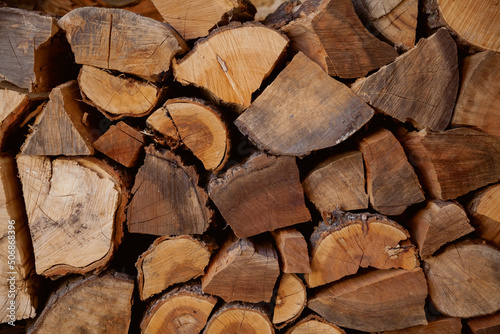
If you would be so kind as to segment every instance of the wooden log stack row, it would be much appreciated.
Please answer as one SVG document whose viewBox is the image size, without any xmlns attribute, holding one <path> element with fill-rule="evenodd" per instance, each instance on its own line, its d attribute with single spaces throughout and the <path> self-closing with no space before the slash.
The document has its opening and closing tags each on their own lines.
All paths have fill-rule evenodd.
<svg viewBox="0 0 500 334">
<path fill-rule="evenodd" d="M 327 0 L 287 1 L 263 21 L 254 21 L 256 8 L 250 1 L 104 0 L 39 0 L 34 11 L 5 6 L 0 7 L 0 308 L 0 332 L 55 333 L 447 333 L 499 333 L 500 325 L 500 6 L 493 1 L 447 0 Z"/>
</svg>

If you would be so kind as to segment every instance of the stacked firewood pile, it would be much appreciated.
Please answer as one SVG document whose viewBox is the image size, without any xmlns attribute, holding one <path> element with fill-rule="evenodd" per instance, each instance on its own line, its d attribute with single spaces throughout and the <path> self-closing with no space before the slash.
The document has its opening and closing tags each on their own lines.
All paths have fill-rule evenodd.
<svg viewBox="0 0 500 334">
<path fill-rule="evenodd" d="M 41 0 L 29 9 L 0 6 L 0 277 L 0 333 L 360 333 L 496 333 L 500 332 L 500 79 L 500 4 L 489 0 L 311 0 L 286 2 L 262 21 L 255 21 L 256 7 L 247 0 Z"/>
</svg>

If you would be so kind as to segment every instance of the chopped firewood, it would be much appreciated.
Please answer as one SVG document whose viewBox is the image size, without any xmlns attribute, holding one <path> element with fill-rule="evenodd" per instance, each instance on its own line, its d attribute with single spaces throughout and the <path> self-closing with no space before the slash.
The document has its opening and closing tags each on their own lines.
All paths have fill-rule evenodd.
<svg viewBox="0 0 500 334">
<path fill-rule="evenodd" d="M 407 154 L 409 161 L 415 169 L 422 185 L 429 195 L 437 199 L 445 200 L 454 199 L 469 192 L 498 181 L 500 177 L 500 140 L 481 131 L 468 128 L 456 128 L 440 133 L 429 132 L 425 130 L 409 133 L 402 137 L 402 144 Z"/>
<path fill-rule="evenodd" d="M 104 135 L 94 142 L 93 146 L 99 151 L 126 167 L 131 167 L 135 166 L 140 156 L 144 146 L 145 136 L 135 129 L 124 122 L 120 122 L 115 125 L 112 125 Z"/>
<path fill-rule="evenodd" d="M 500 277 L 498 273 L 500 266 L 500 251 L 484 242 L 477 242 L 466 240 L 449 246 L 442 252 L 435 256 L 425 259 L 425 267 L 429 290 L 430 299 L 438 311 L 447 316 L 467 318 L 494 313 L 500 309 Z"/>
<path fill-rule="evenodd" d="M 496 334 L 500 332 L 500 312 L 495 313 L 497 314 L 485 316 L 468 320 L 468 324 L 473 334 Z"/>
<path fill-rule="evenodd" d="M 58 22 L 64 31 L 74 53 L 76 63 L 133 74 L 145 79 L 158 80 L 169 70 L 171 61 L 174 56 L 187 50 L 186 44 L 170 25 L 142 16 L 123 9 L 107 8 L 84 7 L 75 9 L 64 16 Z"/>
<path fill-rule="evenodd" d="M 368 209 L 368 196 L 365 190 L 365 177 L 363 161 L 363 155 L 358 151 L 349 151 L 334 155 L 323 161 L 314 167 L 307 175 L 302 183 L 306 195 L 312 203 L 313 202 L 320 212 L 331 212 L 338 209 L 346 211 L 351 210 Z"/>
<path fill-rule="evenodd" d="M 74 278 L 61 284 L 59 288 L 52 292 L 41 314 L 28 329 L 27 333 L 31 334 L 68 333 L 81 333 L 86 332 L 119 334 L 128 333 L 131 316 L 132 299 L 134 288 L 134 280 L 122 273 L 107 274 L 96 276 Z"/>
<path fill-rule="evenodd" d="M 337 283 L 333 283 L 317 291 L 309 300 L 307 306 L 329 321 L 343 327 L 370 332 L 392 330 L 427 324 L 424 310 L 425 300 L 427 296 L 427 285 L 424 274 L 421 268 L 416 268 L 411 270 L 396 269 L 371 271 Z"/>
<path fill-rule="evenodd" d="M 500 248 L 500 184 L 496 184 L 485 189 L 475 194 L 473 198 L 470 202 L 467 208 L 471 221 L 480 237 L 494 245 L 498 248 Z"/>
<path fill-rule="evenodd" d="M 256 305 L 231 303 L 224 306 L 212 316 L 205 329 L 204 334 L 245 333 L 274 334 L 274 329 L 270 321 L 267 313 Z"/>
<path fill-rule="evenodd" d="M 99 137 L 100 133 L 96 124 L 97 118 L 96 111 L 85 103 L 81 101 L 81 95 L 76 81 L 70 81 L 53 89 L 49 97 L 49 101 L 43 108 L 43 110 L 37 117 L 26 140 L 21 148 L 21 154 L 28 155 L 43 155 L 56 156 L 60 155 L 73 156 L 91 155 L 95 152 L 92 143 Z"/>
<path fill-rule="evenodd" d="M 446 128 L 451 119 L 459 85 L 459 76 L 456 44 L 445 29 L 441 29 L 429 38 L 420 40 L 416 47 L 397 58 L 395 62 L 383 67 L 375 73 L 364 79 L 358 80 L 351 87 L 354 92 L 378 111 L 385 113 L 403 122 L 410 121 L 415 126 L 420 129 L 427 127 L 433 130 L 442 131 Z"/>
<path fill-rule="evenodd" d="M 278 251 L 280 255 L 280 264 L 281 270 L 285 273 L 307 273 L 311 272 L 309 258 L 308 247 L 304 237 L 300 232 L 293 228 L 286 228 L 273 231 L 272 234 Z"/>
<path fill-rule="evenodd" d="M 443 318 L 431 321 L 426 325 L 415 326 L 404 329 L 392 331 L 386 331 L 381 334 L 440 334 L 444 333 L 451 334 L 462 334 L 462 324 L 460 318 Z"/>
<path fill-rule="evenodd" d="M 198 40 L 191 52 L 176 64 L 174 64 L 174 72 L 176 80 L 185 85 L 190 84 L 205 89 L 216 99 L 246 107 L 250 106 L 252 94 L 261 86 L 262 82 L 271 72 L 283 56 L 289 40 L 283 35 L 276 31 L 257 23 L 241 24 L 236 22 L 214 30 L 207 38 Z"/>
<path fill-rule="evenodd" d="M 186 282 L 204 274 L 204 270 L 209 262 L 212 250 L 207 244 L 190 236 L 180 236 L 176 237 L 160 237 L 140 256 L 136 264 L 138 272 L 138 285 L 141 299 L 145 300 L 153 295 L 161 292 L 173 284 Z"/>
<path fill-rule="evenodd" d="M 41 156 L 18 155 L 17 164 L 23 188 L 23 192 L 34 251 L 37 274 L 45 276 L 57 276 L 69 273 L 85 273 L 94 270 L 102 270 L 108 263 L 122 238 L 128 192 L 119 173 L 102 161 L 92 158 L 66 158 L 62 157 L 53 159 Z"/>
<path fill-rule="evenodd" d="M 357 13 L 361 17 L 372 33 L 381 36 L 389 41 L 394 45 L 403 49 L 407 49 L 413 47 L 415 43 L 418 11 L 418 0 L 395 0 L 383 2 L 375 0 L 354 0 L 353 3 Z"/>
<path fill-rule="evenodd" d="M 343 84 L 330 77 L 316 64 L 300 52 L 293 59 L 290 63 L 253 103 L 235 122 L 241 132 L 245 134 L 262 149 L 277 155 L 283 155 L 304 156 L 313 151 L 333 146 L 345 140 L 373 117 L 373 110 L 359 99 L 352 91 Z"/>
<path fill-rule="evenodd" d="M 420 210 L 413 216 L 408 224 L 413 238 L 419 250 L 420 257 L 424 258 L 432 255 L 442 246 L 474 231 L 474 229 L 470 224 L 464 209 L 454 201 L 446 202 L 439 200 L 432 200 L 427 202 L 427 206 Z"/>
<path fill-rule="evenodd" d="M 346 213 L 337 211 L 325 222 L 321 222 L 311 236 L 311 273 L 304 275 L 309 288 L 312 288 L 338 280 L 345 276 L 355 274 L 361 266 L 365 268 L 369 266 L 381 269 L 397 268 L 410 269 L 418 267 L 419 263 L 414 246 L 408 240 L 409 234 L 403 227 L 381 215 L 365 213 L 360 214 Z"/>
<path fill-rule="evenodd" d="M 163 107 L 155 111 L 147 120 L 147 125 L 154 131 L 159 133 L 167 139 L 171 146 L 175 147 L 181 143 L 185 145 L 203 164 L 205 169 L 216 172 L 222 168 L 229 157 L 230 145 L 229 135 L 227 127 L 221 118 L 221 115 L 219 111 L 202 100 L 190 98 L 169 99 Z"/>
<path fill-rule="evenodd" d="M 224 0 L 217 0 L 208 2 L 201 0 L 191 1 L 188 6 L 183 0 L 152 0 L 155 6 L 166 21 L 173 26 L 182 37 L 187 40 L 207 36 L 210 30 L 217 26 L 222 25 L 228 21 L 247 21 L 253 19 L 256 10 L 253 4 L 247 0 L 234 0 L 230 1 Z"/>
<path fill-rule="evenodd" d="M 335 325 L 328 322 L 322 318 L 316 315 L 309 315 L 296 324 L 285 333 L 288 334 L 309 334 L 313 333 L 330 334 L 345 334 L 345 331 Z"/>
<path fill-rule="evenodd" d="M 88 103 L 94 106 L 108 118 L 112 120 L 121 119 L 125 117 L 142 117 L 148 115 L 157 104 L 160 97 L 160 90 L 153 84 L 132 78 L 125 78 L 121 76 L 115 76 L 104 70 L 91 66 L 83 65 L 78 78 L 79 85 L 81 89 L 84 100 Z"/>
<path fill-rule="evenodd" d="M 148 334 L 190 333 L 200 333 L 205 326 L 211 313 L 217 302 L 217 298 L 203 293 L 201 289 L 200 285 L 188 285 L 173 289 L 163 294 L 148 307 L 141 321 L 141 333 Z"/>
<path fill-rule="evenodd" d="M 270 302 L 275 284 L 280 272 L 279 268 L 278 257 L 271 243 L 267 241 L 253 241 L 249 239 L 238 239 L 234 237 L 230 237 L 212 259 L 206 271 L 206 274 L 201 278 L 202 284 L 203 292 L 219 296 L 227 302 L 236 301 L 255 303 L 263 301 Z"/>
<path fill-rule="evenodd" d="M 185 166 L 180 158 L 169 151 L 155 149 L 154 144 L 146 147 L 146 156 L 143 166 L 139 169 L 132 192 L 133 196 L 127 210 L 128 217 L 127 222 L 129 232 L 159 235 L 201 234 L 208 228 L 214 212 L 207 206 L 208 197 L 205 191 L 198 186 L 198 176 L 193 166 Z"/>
<path fill-rule="evenodd" d="M 306 287 L 300 278 L 293 274 L 288 274 L 284 273 L 279 284 L 277 293 L 275 297 L 275 304 L 272 322 L 275 326 L 281 328 L 292 322 L 299 317 L 305 306 L 307 301 Z"/>
<path fill-rule="evenodd" d="M 0 278 L 3 282 L 0 286 L 0 292 L 2 307 L 0 311 L 0 323 L 14 322 L 18 320 L 35 317 L 37 302 L 37 283 L 34 277 L 35 270 L 31 239 L 27 224 L 22 195 L 14 158 L 6 153 L 0 153 L 0 216 L 2 220 L 0 224 L 0 266 Z"/>
<path fill-rule="evenodd" d="M 0 89 L 0 149 L 3 149 L 5 144 L 7 143 L 7 139 L 11 133 L 15 131 L 16 128 L 26 115 L 30 106 L 30 99 L 28 94 L 6 89 Z"/>
<path fill-rule="evenodd" d="M 451 124 L 454 126 L 474 126 L 479 128 L 486 133 L 496 137 L 500 140 L 500 55 L 492 51 L 486 51 L 465 58 L 463 62 L 461 85 Z"/>
<path fill-rule="evenodd" d="M 408 161 L 404 151 L 400 143 L 390 131 L 385 129 L 381 129 L 361 139 L 358 147 L 363 154 L 366 168 L 366 177 L 367 189 L 372 207 L 379 212 L 386 215 L 398 215 L 404 212 L 408 206 L 417 203 L 422 202 L 425 198 L 417 176 L 414 170 Z"/>
<path fill-rule="evenodd" d="M 209 195 L 238 238 L 244 238 L 311 220 L 310 213 L 305 205 L 303 192 L 299 178 L 299 171 L 294 158 L 288 157 L 275 157 L 259 154 L 250 158 L 245 164 L 236 166 L 230 169 L 220 178 L 215 178 L 211 180 L 208 186 Z"/>
</svg>

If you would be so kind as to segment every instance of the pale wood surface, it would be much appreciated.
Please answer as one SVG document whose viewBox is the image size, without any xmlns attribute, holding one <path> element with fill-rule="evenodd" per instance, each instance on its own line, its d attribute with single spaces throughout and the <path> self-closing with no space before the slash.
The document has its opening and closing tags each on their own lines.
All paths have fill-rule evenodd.
<svg viewBox="0 0 500 334">
<path fill-rule="evenodd" d="M 307 334 L 311 333 L 332 334 L 345 334 L 345 331 L 335 325 L 328 322 L 320 317 L 316 315 L 311 315 L 301 320 L 286 332 L 286 334 Z"/>
<path fill-rule="evenodd" d="M 274 329 L 266 312 L 258 307 L 252 305 L 238 304 L 226 304 L 212 316 L 203 334 L 217 334 L 234 333 L 257 334 L 274 334 Z"/>
<path fill-rule="evenodd" d="M 469 202 L 467 210 L 469 214 L 471 221 L 480 237 L 486 240 L 500 249 L 500 184 L 496 184 L 488 187 L 480 191 L 474 195 L 473 199 Z"/>
<path fill-rule="evenodd" d="M 275 244 L 280 255 L 280 264 L 281 270 L 285 273 L 307 273 L 311 271 L 309 260 L 308 246 L 304 237 L 300 232 L 293 228 L 286 228 L 280 229 L 271 232 L 275 242 Z"/>
<path fill-rule="evenodd" d="M 275 298 L 275 304 L 272 322 L 276 327 L 283 323 L 284 325 L 292 322 L 299 317 L 305 306 L 307 301 L 307 295 L 306 288 L 301 278 L 293 274 L 288 274 L 284 273 L 281 278 Z"/>
</svg>

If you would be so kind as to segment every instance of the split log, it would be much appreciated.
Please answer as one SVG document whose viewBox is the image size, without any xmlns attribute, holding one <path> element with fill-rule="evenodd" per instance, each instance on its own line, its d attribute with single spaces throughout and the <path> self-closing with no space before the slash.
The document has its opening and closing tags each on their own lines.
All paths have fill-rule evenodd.
<svg viewBox="0 0 500 334">
<path fill-rule="evenodd" d="M 499 273 L 500 263 L 500 252 L 495 248 L 484 243 L 467 240 L 450 245 L 439 255 L 425 259 L 425 266 L 430 298 L 436 309 L 447 316 L 467 318 L 494 313 L 500 309 L 500 277 Z"/>
<path fill-rule="evenodd" d="M 386 129 L 380 129 L 361 139 L 359 147 L 365 161 L 367 190 L 372 207 L 379 212 L 386 215 L 398 215 L 404 212 L 408 206 L 421 202 L 425 199 L 418 178 L 409 162 L 401 145 L 391 132 Z"/>
<path fill-rule="evenodd" d="M 426 325 L 422 325 L 410 327 L 405 329 L 392 331 L 386 331 L 382 334 L 440 334 L 444 333 L 451 334 L 462 334 L 462 324 L 461 319 L 457 318 L 443 318 L 431 321 Z"/>
<path fill-rule="evenodd" d="M 354 0 L 353 3 L 357 13 L 362 18 L 363 22 L 369 29 L 373 33 L 386 39 L 398 48 L 405 50 L 413 47 L 415 43 L 418 12 L 418 0 L 393 0 L 382 3 L 375 0 Z"/>
<path fill-rule="evenodd" d="M 321 213 L 326 212 L 331 212 L 338 209 L 343 211 L 363 209 L 368 209 L 368 196 L 365 190 L 365 175 L 363 161 L 363 155 L 358 151 L 350 151 L 334 155 L 323 161 L 314 167 L 307 175 L 302 183 L 305 194 Z"/>
<path fill-rule="evenodd" d="M 78 80 L 84 100 L 91 105 L 95 107 L 100 111 L 109 119 L 113 120 L 122 119 L 126 117 L 142 117 L 148 115 L 158 103 L 161 91 L 157 87 L 150 83 L 132 78 L 126 78 L 113 75 L 104 70 L 94 67 L 85 65 L 81 68 Z"/>
<path fill-rule="evenodd" d="M 252 94 L 261 86 L 262 82 L 271 72 L 284 55 L 289 40 L 283 35 L 274 30 L 257 23 L 240 24 L 235 22 L 227 26 L 216 29 L 205 39 L 198 40 L 191 52 L 176 64 L 174 62 L 174 73 L 177 81 L 185 85 L 190 84 L 206 90 L 212 98 L 246 107 L 250 106 Z"/>
<path fill-rule="evenodd" d="M 7 89 L 0 89 L 0 149 L 3 150 L 9 136 L 14 132 L 25 117 L 32 103 L 29 94 Z"/>
<path fill-rule="evenodd" d="M 254 5 L 249 0 L 236 0 L 230 1 L 220 0 L 208 2 L 200 0 L 187 4 L 181 0 L 152 0 L 155 6 L 166 21 L 173 26 L 182 37 L 187 40 L 207 36 L 210 30 L 224 24 L 228 21 L 245 21 L 252 20 L 256 12 Z"/>
<path fill-rule="evenodd" d="M 3 282 L 0 286 L 0 303 L 2 307 L 0 311 L 0 323 L 14 322 L 18 320 L 35 317 L 37 302 L 37 281 L 33 276 L 35 272 L 32 246 L 21 191 L 14 158 L 4 152 L 0 156 L 0 259 L 0 278 Z"/>
<path fill-rule="evenodd" d="M 316 64 L 300 52 L 293 59 L 289 64 L 252 104 L 235 122 L 241 132 L 245 134 L 261 149 L 277 155 L 305 156 L 313 151 L 333 146 L 345 140 L 370 120 L 374 111 L 351 92 L 346 86 L 330 77 Z"/>
<path fill-rule="evenodd" d="M 287 331 L 286 334 L 308 334 L 312 333 L 331 334 L 345 334 L 345 331 L 335 325 L 330 323 L 318 316 L 314 315 L 310 315 L 299 322 Z"/>
<path fill-rule="evenodd" d="M 394 269 L 371 271 L 343 281 L 332 284 L 321 289 L 308 300 L 308 307 L 319 314 L 327 320 L 340 326 L 370 332 L 392 330 L 427 324 L 424 309 L 425 301 L 427 294 L 427 284 L 421 268 L 409 270 Z"/>
<path fill-rule="evenodd" d="M 278 251 L 280 255 L 280 269 L 285 273 L 308 273 L 312 270 L 310 268 L 308 247 L 304 237 L 300 232 L 293 228 L 285 228 L 283 229 L 279 229 L 271 232 L 275 242 Z"/>
<path fill-rule="evenodd" d="M 442 246 L 474 231 L 474 229 L 469 223 L 467 215 L 461 206 L 455 202 L 446 202 L 439 200 L 432 200 L 427 202 L 427 206 L 420 210 L 413 216 L 408 224 L 413 238 L 419 250 L 420 257 L 425 258 L 432 255 Z"/>
<path fill-rule="evenodd" d="M 498 248 L 500 248 L 500 184 L 496 184 L 485 189 L 475 194 L 473 198 L 470 202 L 467 209 L 472 223 L 480 237 L 494 245 Z"/>
<path fill-rule="evenodd" d="M 202 293 L 200 285 L 188 285 L 173 289 L 163 294 L 147 308 L 141 322 L 141 333 L 148 334 L 192 333 L 200 333 L 205 326 L 211 313 L 217 302 L 218 298 Z"/>
<path fill-rule="evenodd" d="M 85 273 L 94 270 L 102 270 L 108 263 L 122 238 L 128 192 L 120 175 L 104 162 L 93 158 L 78 158 L 72 159 L 60 157 L 55 159 L 39 156 L 18 155 L 17 164 L 23 188 L 24 197 L 35 257 L 36 274 L 47 276 L 57 276 L 72 273 Z"/>
<path fill-rule="evenodd" d="M 94 151 L 92 143 L 99 137 L 101 133 L 97 126 L 98 118 L 94 109 L 82 102 L 80 92 L 76 81 L 70 81 L 55 88 L 51 91 L 48 103 L 44 106 L 42 111 L 37 117 L 26 140 L 21 148 L 21 154 L 26 155 L 39 155 L 56 156 L 60 155 L 71 156 L 93 155 Z"/>
<path fill-rule="evenodd" d="M 465 58 L 463 62 L 461 86 L 452 120 L 450 125 L 457 126 L 474 126 L 479 128 L 486 133 L 496 137 L 500 140 L 500 55 L 492 51 L 486 51 Z"/>
<path fill-rule="evenodd" d="M 126 167 L 134 167 L 136 164 L 143 150 L 145 140 L 145 136 L 135 129 L 124 122 L 120 122 L 115 125 L 113 125 L 107 130 L 105 134 L 95 141 L 93 145 L 97 150 Z"/>
<path fill-rule="evenodd" d="M 205 191 L 198 186 L 198 176 L 193 166 L 185 166 L 180 158 L 169 151 L 155 149 L 153 144 L 146 148 L 146 156 L 143 166 L 139 169 L 132 192 L 133 196 L 127 210 L 128 217 L 127 222 L 129 232 L 159 235 L 201 234 L 208 228 L 214 212 L 207 206 L 208 197 Z"/>
<path fill-rule="evenodd" d="M 229 156 L 230 146 L 229 133 L 227 127 L 221 118 L 221 113 L 214 107 L 202 100 L 190 98 L 170 99 L 159 109 L 154 112 L 146 121 L 148 126 L 154 131 L 159 133 L 166 138 L 168 143 L 175 148 L 178 144 L 184 144 L 203 164 L 205 169 L 216 172 L 223 168 Z"/>
<path fill-rule="evenodd" d="M 299 171 L 294 158 L 288 157 L 275 157 L 259 154 L 251 157 L 245 164 L 236 166 L 230 169 L 220 178 L 215 178 L 211 180 L 208 186 L 209 195 L 238 238 L 243 238 L 304 222 L 311 219 L 310 213 L 305 205 L 303 192 L 299 178 Z"/>
<path fill-rule="evenodd" d="M 358 78 L 394 60 L 397 56 L 397 52 L 388 44 L 379 40 L 366 30 L 356 13 L 351 0 L 308 0 L 302 6 L 292 14 L 287 13 L 284 6 L 280 7 L 273 17 L 269 17 L 268 24 L 276 28 L 280 27 L 283 32 L 290 38 L 290 47 L 296 52 L 302 52 L 317 63 L 321 68 L 331 76 L 337 76 L 343 78 Z"/>
<path fill-rule="evenodd" d="M 231 236 L 225 243 L 213 258 L 208 267 L 205 275 L 201 278 L 203 292 L 219 296 L 227 302 L 236 301 L 255 303 L 263 301 L 269 302 L 273 294 L 273 289 L 280 272 L 279 268 L 278 257 L 271 243 L 266 241 L 253 241 L 249 239 L 237 239 Z"/>
<path fill-rule="evenodd" d="M 427 127 L 433 130 L 442 131 L 446 128 L 451 119 L 459 85 L 459 76 L 456 44 L 445 29 L 441 29 L 429 38 L 420 40 L 416 47 L 397 58 L 395 62 L 383 67 L 375 73 L 354 83 L 351 88 L 355 93 L 378 111 L 385 113 L 403 122 L 410 121 L 415 126 L 420 129 Z"/>
<path fill-rule="evenodd" d="M 144 300 L 152 296 L 161 292 L 173 284 L 186 282 L 204 274 L 204 269 L 208 265 L 212 251 L 211 247 L 205 243 L 190 236 L 180 236 L 176 237 L 160 237 L 139 257 L 136 263 L 136 267 L 138 272 L 138 283 L 140 298 Z"/>
<path fill-rule="evenodd" d="M 149 18 L 138 15 L 123 9 L 85 7 L 75 9 L 64 16 L 58 22 L 64 31 L 74 53 L 76 63 L 133 74 L 146 79 L 155 81 L 161 79 L 165 72 L 169 70 L 171 61 L 174 56 L 187 50 L 187 46 L 180 36 L 168 25 Z"/>
<path fill-rule="evenodd" d="M 300 278 L 293 274 L 288 274 L 284 273 L 279 284 L 277 293 L 274 299 L 275 302 L 274 311 L 272 322 L 277 328 L 282 328 L 299 317 L 305 306 L 307 301 L 306 287 Z"/>
<path fill-rule="evenodd" d="M 332 214 L 327 220 L 320 223 L 311 236 L 311 273 L 304 275 L 308 286 L 312 288 L 338 280 L 345 276 L 355 274 L 361 266 L 365 268 L 369 266 L 380 269 L 398 268 L 411 269 L 418 267 L 419 263 L 414 247 L 408 240 L 409 234 L 403 227 L 381 215 L 365 213 L 361 214 L 345 213 L 338 211 Z"/>
<path fill-rule="evenodd" d="M 219 334 L 234 333 L 257 334 L 274 334 L 274 329 L 266 312 L 257 306 L 245 304 L 226 304 L 217 312 L 212 316 L 205 329 L 204 334 Z"/>
<path fill-rule="evenodd" d="M 496 314 L 472 319 L 468 320 L 468 324 L 473 334 L 497 334 L 500 330 L 500 312 L 496 313 Z"/>
<path fill-rule="evenodd" d="M 31 334 L 58 333 L 80 333 L 84 331 L 98 333 L 102 332 L 114 334 L 128 333 L 132 313 L 131 308 L 134 285 L 134 281 L 126 275 L 121 273 L 108 273 L 103 275 L 77 278 L 67 281 L 52 293 L 40 315 L 28 329 L 27 333 Z"/>
<path fill-rule="evenodd" d="M 478 130 L 467 128 L 458 128 L 439 133 L 428 132 L 425 130 L 409 133 L 401 138 L 403 146 L 407 154 L 409 162 L 413 165 L 421 183 L 428 194 L 434 198 L 444 200 L 454 199 L 469 192 L 498 181 L 500 177 L 500 142 L 497 138 L 488 135 Z"/>
</svg>

